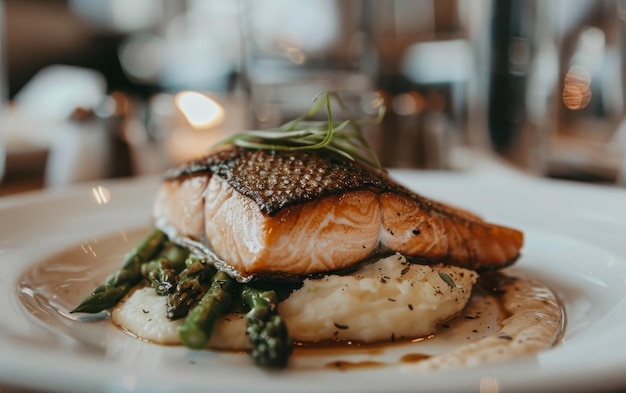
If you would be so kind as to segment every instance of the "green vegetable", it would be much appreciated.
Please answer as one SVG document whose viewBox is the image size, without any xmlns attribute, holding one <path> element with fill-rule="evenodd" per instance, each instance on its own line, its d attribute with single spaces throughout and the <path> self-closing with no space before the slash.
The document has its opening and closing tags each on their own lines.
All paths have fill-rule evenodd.
<svg viewBox="0 0 626 393">
<path fill-rule="evenodd" d="M 165 295 L 172 292 L 176 286 L 176 279 L 178 275 L 185 267 L 185 262 L 189 254 L 188 250 L 167 240 L 156 258 L 147 263 L 142 264 L 141 269 L 141 274 L 149 280 L 151 285 L 155 290 L 158 295 Z"/>
<path fill-rule="evenodd" d="M 157 295 L 163 296 L 172 292 L 176 287 L 176 280 L 177 274 L 176 270 L 171 268 L 168 259 L 162 259 L 154 262 L 158 262 L 158 266 L 154 267 L 148 272 L 147 277 L 149 280 L 152 287 L 154 288 Z"/>
<path fill-rule="evenodd" d="M 247 332 L 253 348 L 251 355 L 258 366 L 270 368 L 285 367 L 293 349 L 284 320 L 278 315 L 277 308 L 278 300 L 286 297 L 298 284 L 274 284 L 274 288 L 264 289 L 238 283 L 225 272 L 219 271 L 208 261 L 189 254 L 187 250 L 169 241 L 164 233 L 155 229 L 126 257 L 120 269 L 104 284 L 99 286 L 71 312 L 96 313 L 115 306 L 129 291 L 143 279 L 147 279 L 159 295 L 167 296 L 167 317 L 171 319 L 187 317 L 179 328 L 179 335 L 183 344 L 192 349 L 201 349 L 206 347 L 212 334 L 216 321 L 222 316 L 234 309 L 250 308 L 246 317 L 247 325 Z"/>
<path fill-rule="evenodd" d="M 170 268 L 178 272 L 182 271 L 186 266 L 186 261 L 189 255 L 189 250 L 172 242 L 168 241 L 159 254 L 159 257 L 156 259 L 163 259 L 167 260 Z"/>
<path fill-rule="evenodd" d="M 352 160 L 357 160 L 379 169 L 382 168 L 376 155 L 367 142 L 362 133 L 362 126 L 379 124 L 383 118 L 385 110 L 382 99 L 378 98 L 373 101 L 373 105 L 378 111 L 377 118 L 365 120 L 354 120 L 339 94 L 332 92 L 324 92 L 315 97 L 314 104 L 310 110 L 302 116 L 279 127 L 261 130 L 246 131 L 235 135 L 221 141 L 218 145 L 230 144 L 251 149 L 293 151 L 302 150 L 328 149 L 344 156 Z M 332 98 L 338 104 L 347 120 L 338 121 L 333 119 L 331 108 Z M 312 120 L 323 107 L 326 107 L 327 121 L 316 121 Z"/>
<path fill-rule="evenodd" d="M 200 300 L 208 290 L 211 282 L 211 278 L 215 275 L 216 270 L 213 266 L 194 256 L 190 256 L 185 263 L 188 267 L 186 268 L 178 275 L 175 289 L 167 294 L 167 303 L 166 314 L 169 319 L 178 319 L 186 316 L 191 308 Z"/>
<path fill-rule="evenodd" d="M 245 286 L 241 293 L 242 302 L 247 305 L 250 309 L 246 316 L 247 326 L 247 331 L 252 347 L 251 355 L 258 366 L 272 368 L 280 368 L 285 367 L 292 352 L 292 341 L 289 336 L 285 322 L 280 316 L 277 311 L 277 296 L 276 292 L 272 290 L 262 291 L 249 286 Z"/>
<path fill-rule="evenodd" d="M 218 318 L 222 316 L 230 310 L 233 302 L 233 297 L 238 285 L 236 281 L 222 271 L 218 271 L 211 281 L 211 286 L 196 306 L 190 311 L 182 325 L 179 328 L 179 336 L 182 342 L 188 347 L 194 349 L 200 349 L 205 348 L 212 334 L 214 326 Z"/>
<path fill-rule="evenodd" d="M 141 271 L 141 265 L 151 260 L 154 256 L 158 254 L 167 238 L 165 234 L 158 229 L 154 229 L 132 252 L 127 255 L 121 267 L 106 283 L 99 286 L 76 307 L 76 308 L 70 312 L 97 313 L 115 306 L 142 278 Z"/>
</svg>

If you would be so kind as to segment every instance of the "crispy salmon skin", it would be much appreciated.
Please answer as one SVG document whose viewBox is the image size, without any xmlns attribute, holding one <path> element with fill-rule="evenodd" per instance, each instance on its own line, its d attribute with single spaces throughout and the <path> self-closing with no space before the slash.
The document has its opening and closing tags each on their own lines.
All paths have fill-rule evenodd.
<svg viewBox="0 0 626 393">
<path fill-rule="evenodd" d="M 515 229 L 489 223 L 469 212 L 421 196 L 394 181 L 383 171 L 373 169 L 327 150 L 312 150 L 292 152 L 263 150 L 251 150 L 230 146 L 183 166 L 169 171 L 156 197 L 153 212 L 156 226 L 183 243 L 194 245 L 197 252 L 209 252 L 219 259 L 222 267 L 242 282 L 255 277 L 275 278 L 297 277 L 346 269 L 372 256 L 398 252 L 410 258 L 431 262 L 440 262 L 479 271 L 501 268 L 512 263 L 519 257 L 523 242 L 523 233 Z"/>
</svg>

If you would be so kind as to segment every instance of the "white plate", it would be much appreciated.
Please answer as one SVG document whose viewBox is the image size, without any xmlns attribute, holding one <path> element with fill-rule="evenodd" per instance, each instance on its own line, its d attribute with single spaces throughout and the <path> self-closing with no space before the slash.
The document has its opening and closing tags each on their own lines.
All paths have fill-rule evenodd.
<svg viewBox="0 0 626 393">
<path fill-rule="evenodd" d="M 0 383 L 66 392 L 168 392 L 172 391 L 293 392 L 469 392 L 474 391 L 593 392 L 626 387 L 626 281 L 626 192 L 617 188 L 595 187 L 531 179 L 510 173 L 462 174 L 394 171 L 396 178 L 418 192 L 469 208 L 490 220 L 521 228 L 526 232 L 527 242 L 521 258 L 513 269 L 541 279 L 557 293 L 567 312 L 567 327 L 561 343 L 550 350 L 501 364 L 447 371 L 420 373 L 399 366 L 341 371 L 316 367 L 276 372 L 267 372 L 253 367 L 246 356 L 159 346 L 139 341 L 112 327 L 96 322 L 71 322 L 56 310 L 64 310 L 63 298 L 73 287 L 60 287 L 28 293 L 17 289 L 24 274 L 32 276 L 35 268 L 50 260 L 82 252 L 93 268 L 104 258 L 117 258 L 122 251 L 130 248 L 133 231 L 148 226 L 151 199 L 158 183 L 155 178 L 102 183 L 56 192 L 50 192 L 0 200 Z M 111 239 L 119 239 L 119 246 L 112 246 Z"/>
</svg>

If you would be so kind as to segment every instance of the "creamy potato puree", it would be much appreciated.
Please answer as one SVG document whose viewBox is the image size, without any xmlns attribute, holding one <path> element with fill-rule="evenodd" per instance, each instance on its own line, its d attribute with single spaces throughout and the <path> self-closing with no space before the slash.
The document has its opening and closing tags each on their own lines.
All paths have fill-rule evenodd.
<svg viewBox="0 0 626 393">
<path fill-rule="evenodd" d="M 183 345 L 178 336 L 178 328 L 184 319 L 172 321 L 166 317 L 166 304 L 165 297 L 156 295 L 155 290 L 149 286 L 135 290 L 125 301 L 119 303 L 112 311 L 112 321 L 123 329 L 142 339 L 161 344 L 174 345 Z M 220 349 L 248 349 L 250 346 L 248 337 L 245 332 L 246 328 L 245 314 L 230 314 L 217 321 L 214 332 L 208 344 L 209 348 Z"/>
<path fill-rule="evenodd" d="M 279 305 L 279 311 L 287 323 L 290 334 L 294 340 L 305 342 L 335 339 L 352 340 L 366 343 L 428 336 L 436 331 L 437 325 L 460 314 L 468 302 L 477 277 L 475 272 L 456 267 L 411 265 L 399 254 L 368 265 L 348 276 L 331 275 L 320 279 L 306 279 L 302 287 Z M 459 344 L 455 349 L 436 356 L 427 356 L 421 361 L 404 365 L 409 370 L 433 370 L 475 366 L 530 354 L 551 347 L 558 340 L 563 328 L 563 311 L 555 295 L 540 282 L 531 279 L 503 277 L 503 282 L 492 285 L 499 288 L 498 303 L 506 317 L 492 334 L 467 344 Z M 165 315 L 165 297 L 156 295 L 154 289 L 148 287 L 137 290 L 112 311 L 113 322 L 140 338 L 162 344 L 181 344 L 177 330 L 183 320 L 170 321 Z M 245 333 L 245 314 L 229 314 L 218 321 L 208 347 L 216 349 L 249 349 L 250 344 Z"/>
<path fill-rule="evenodd" d="M 471 296 L 472 288 L 478 276 L 475 272 L 458 267 L 440 266 L 427 266 L 407 263 L 403 256 L 398 254 L 369 265 L 348 276 L 329 276 L 316 280 L 308 279 L 304 281 L 304 286 L 279 305 L 279 313 L 285 319 L 291 335 L 298 341 L 317 341 L 327 339 L 353 340 L 367 343 L 428 336 L 435 331 L 438 324 L 455 316 L 462 311 Z M 447 275 L 452 280 L 448 284 L 441 274 Z"/>
<path fill-rule="evenodd" d="M 403 256 L 397 254 L 365 266 L 353 274 L 344 276 L 330 275 L 320 279 L 305 279 L 303 286 L 279 304 L 279 312 L 286 322 L 291 337 L 296 341 L 311 342 L 335 339 L 353 340 L 366 343 L 427 336 L 435 331 L 437 324 L 450 319 L 460 313 L 470 298 L 473 285 L 478 277 L 476 272 L 457 267 L 441 266 L 427 266 L 408 263 Z M 177 331 L 182 320 L 170 321 L 165 316 L 165 297 L 156 295 L 153 288 L 140 288 L 114 309 L 111 315 L 114 323 L 140 338 L 162 344 L 180 344 Z M 249 344 L 245 331 L 245 320 L 242 315 L 230 314 L 218 322 L 208 347 L 215 348 L 248 349 Z"/>
</svg>

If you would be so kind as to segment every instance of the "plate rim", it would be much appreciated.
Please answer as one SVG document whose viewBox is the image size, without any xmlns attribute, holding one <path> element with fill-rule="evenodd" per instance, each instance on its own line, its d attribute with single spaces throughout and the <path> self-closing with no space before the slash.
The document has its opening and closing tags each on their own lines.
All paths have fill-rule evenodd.
<svg viewBox="0 0 626 393">
<path fill-rule="evenodd" d="M 21 198 L 9 198 L 10 200 L 0 198 L 0 214 L 22 206 L 45 203 L 57 200 L 63 200 L 73 195 L 83 198 L 94 185 L 104 185 L 111 188 L 111 192 L 120 193 L 131 193 L 133 189 L 139 190 L 147 185 L 152 185 L 156 180 L 155 176 L 142 179 L 106 181 L 81 185 L 64 190 L 51 192 L 38 192 L 30 194 L 26 201 Z M 584 190 L 589 193 L 605 192 L 606 190 L 593 187 L 538 181 L 527 179 L 527 186 L 537 188 L 551 188 L 550 192 L 567 193 L 573 190 Z M 617 363 L 613 370 L 605 367 L 601 370 L 594 370 L 593 376 L 600 378 L 608 385 L 622 383 L 626 386 L 626 378 L 616 374 L 621 371 Z M 9 375 L 5 372 L 0 371 L 0 381 L 10 383 L 14 383 L 33 388 L 49 388 L 50 384 L 43 381 L 32 384 L 22 378 Z M 585 385 L 589 387 L 595 386 L 587 380 L 593 375 L 581 373 L 571 377 L 569 381 L 572 388 L 580 388 Z M 555 376 L 545 375 L 540 372 L 536 377 L 535 388 L 545 392 L 553 389 L 544 385 Z M 462 174 L 453 174 L 449 175 L 440 173 L 421 173 L 417 176 L 424 175 L 426 177 L 463 179 L 467 181 L 475 178 Z M 147 391 L 148 387 L 153 388 L 148 381 L 134 379 L 132 389 L 124 391 Z M 80 391 L 88 384 L 90 380 L 75 380 L 75 386 L 68 385 L 61 387 Z M 107 386 L 106 391 L 116 391 L 129 388 L 123 384 L 129 382 L 118 382 Z M 8 362 L 5 356 L 0 356 L 0 370 L 15 364 Z M 501 369 L 502 365 L 485 367 L 480 369 L 496 372 Z M 511 380 L 503 379 L 508 383 L 507 387 L 512 389 L 522 387 Z M 399 173 L 401 177 L 409 175 L 414 176 L 415 172 L 406 170 L 391 173 Z M 7 341 L 3 334 L 2 325 L 0 322 L 0 340 Z M 0 242 L 0 261 L 2 261 L 2 246 Z M 451 392 L 457 391 L 443 388 L 442 392 Z M 626 196 L 626 193 L 617 192 L 616 196 Z M 460 374 L 472 373 L 472 371 L 464 370 Z M 566 370 L 560 378 L 569 376 Z M 370 376 L 378 373 L 366 372 Z M 41 375 L 45 375 L 46 370 L 42 370 Z M 623 223 L 626 229 L 626 219 Z M 626 355 L 620 360 L 626 360 Z M 360 372 L 354 372 L 350 373 L 363 374 Z M 623 300 L 626 305 L 626 296 Z M 34 349 L 33 354 L 38 353 Z M 130 376 L 126 375 L 127 378 L 132 379 Z M 406 389 L 410 385 L 404 385 Z M 4 286 L 0 286 L 4 290 Z"/>
</svg>

